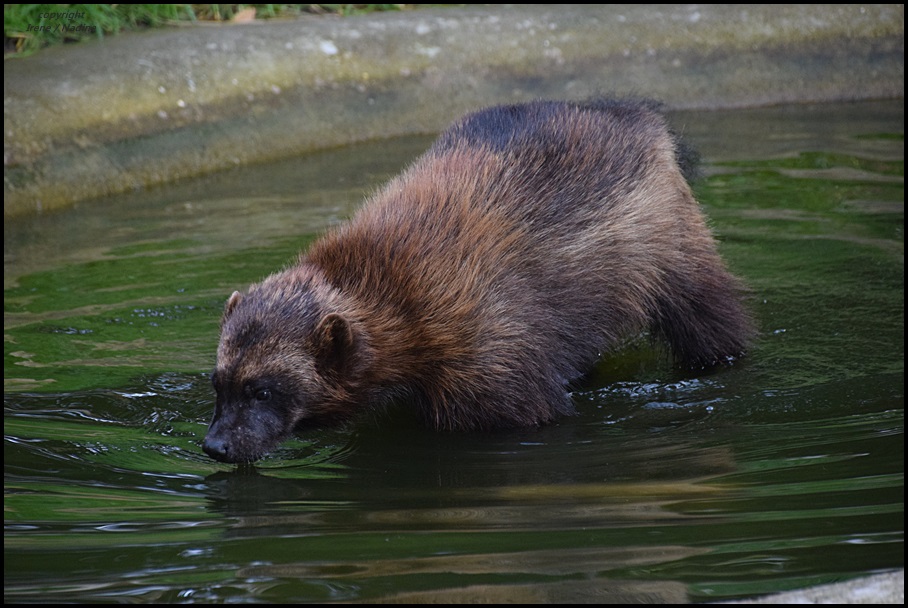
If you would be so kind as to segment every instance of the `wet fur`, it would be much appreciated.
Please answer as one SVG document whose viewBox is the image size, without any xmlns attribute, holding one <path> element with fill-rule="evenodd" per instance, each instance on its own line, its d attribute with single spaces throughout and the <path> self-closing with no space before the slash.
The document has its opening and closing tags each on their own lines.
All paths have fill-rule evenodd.
<svg viewBox="0 0 908 608">
<path fill-rule="evenodd" d="M 214 380 L 218 404 L 204 447 L 216 459 L 232 462 L 255 460 L 300 427 L 346 420 L 365 409 L 399 398 L 411 402 L 427 425 L 443 431 L 535 426 L 573 412 L 568 386 L 629 336 L 647 328 L 666 341 L 680 363 L 689 367 L 709 366 L 743 353 L 753 330 L 741 303 L 739 282 L 727 272 L 678 162 L 690 168 L 662 117 L 649 102 L 605 101 L 590 104 L 542 102 L 485 109 L 455 122 L 416 163 L 369 200 L 353 219 L 321 238 L 291 267 L 230 298 L 225 310 Z"/>
</svg>

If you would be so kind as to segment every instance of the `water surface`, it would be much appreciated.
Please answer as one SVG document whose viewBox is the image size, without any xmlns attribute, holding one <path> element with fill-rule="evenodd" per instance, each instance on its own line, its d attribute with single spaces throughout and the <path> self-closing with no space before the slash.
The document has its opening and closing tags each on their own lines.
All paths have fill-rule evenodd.
<svg viewBox="0 0 908 608">
<path fill-rule="evenodd" d="M 727 599 L 829 582 L 903 566 L 904 207 L 902 101 L 677 114 L 672 121 L 704 154 L 704 177 L 696 187 L 732 269 L 748 283 L 761 336 L 749 356 L 731 367 L 696 373 L 675 370 L 643 337 L 597 368 L 575 395 L 579 415 L 541 429 L 491 434 L 438 434 L 419 428 L 404 407 L 367 418 L 346 429 L 314 431 L 289 441 L 254 468 L 215 464 L 199 448 L 214 403 L 208 375 L 213 365 L 221 309 L 227 296 L 286 264 L 323 229 L 349 216 L 367 194 L 426 148 L 432 138 L 411 138 L 360 145 L 82 205 L 72 210 L 4 223 L 5 385 L 5 601 L 47 602 L 324 602 L 328 601 L 669 602 Z"/>
</svg>

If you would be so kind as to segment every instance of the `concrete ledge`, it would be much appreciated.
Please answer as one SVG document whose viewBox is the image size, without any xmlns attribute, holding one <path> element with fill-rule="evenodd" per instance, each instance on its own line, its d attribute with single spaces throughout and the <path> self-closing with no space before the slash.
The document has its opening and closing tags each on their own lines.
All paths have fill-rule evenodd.
<svg viewBox="0 0 908 608">
<path fill-rule="evenodd" d="M 236 25 L 191 26 L 122 35 L 75 46 L 54 47 L 27 58 L 7 60 L 4 67 L 4 213 L 6 217 L 67 206 L 79 201 L 221 170 L 237 164 L 256 163 L 356 141 L 412 133 L 437 131 L 463 112 L 485 105 L 543 97 L 579 99 L 602 93 L 637 94 L 661 98 L 674 108 L 706 108 L 812 101 L 902 97 L 904 92 L 904 5 L 496 5 L 462 9 L 444 8 L 340 18 L 324 16 Z"/>
<path fill-rule="evenodd" d="M 787 592 L 736 602 L 725 602 L 732 604 L 893 604 L 904 605 L 904 569 L 856 579 L 840 583 L 818 586 L 801 590 Z"/>
</svg>

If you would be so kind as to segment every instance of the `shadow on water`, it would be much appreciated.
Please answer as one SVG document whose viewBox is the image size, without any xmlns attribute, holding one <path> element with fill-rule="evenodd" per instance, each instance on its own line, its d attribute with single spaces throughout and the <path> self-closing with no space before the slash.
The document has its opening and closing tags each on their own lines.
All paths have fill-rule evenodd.
<svg viewBox="0 0 908 608">
<path fill-rule="evenodd" d="M 762 335 L 750 356 L 729 367 L 695 374 L 674 369 L 642 338 L 599 366 L 574 394 L 579 414 L 542 429 L 483 434 L 438 434 L 419 428 L 405 407 L 391 408 L 344 429 L 318 430 L 290 440 L 253 468 L 214 464 L 199 449 L 213 404 L 209 380 L 225 296 L 286 264 L 321 231 L 352 213 L 365 195 L 424 150 L 430 137 L 365 144 L 88 204 L 65 212 L 5 222 L 5 388 L 5 601 L 258 602 L 392 601 L 409 602 L 675 602 L 734 598 L 827 582 L 903 566 L 904 215 L 902 102 L 677 114 L 672 121 L 700 149 L 706 164 L 697 190 L 734 271 L 746 279 Z"/>
</svg>

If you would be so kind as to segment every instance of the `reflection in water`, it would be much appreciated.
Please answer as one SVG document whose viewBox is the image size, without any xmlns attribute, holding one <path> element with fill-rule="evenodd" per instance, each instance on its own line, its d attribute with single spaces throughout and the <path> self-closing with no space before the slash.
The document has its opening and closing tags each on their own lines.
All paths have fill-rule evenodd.
<svg viewBox="0 0 908 608">
<path fill-rule="evenodd" d="M 886 102 L 678 115 L 674 120 L 704 155 L 704 179 L 697 187 L 731 267 L 749 283 L 762 336 L 752 354 L 729 367 L 693 373 L 674 369 L 644 336 L 598 366 L 573 393 L 579 414 L 540 429 L 483 434 L 438 434 L 421 429 L 404 406 L 373 415 L 345 429 L 314 430 L 287 442 L 255 467 L 229 467 L 212 462 L 198 448 L 213 407 L 209 382 L 221 310 L 228 294 L 282 266 L 324 228 L 349 215 L 366 194 L 426 148 L 431 137 L 372 143 L 103 201 L 61 213 L 5 222 L 5 597 L 6 601 L 529 602 L 675 602 L 738 597 L 826 582 L 903 565 L 904 359 L 903 106 Z"/>
</svg>

